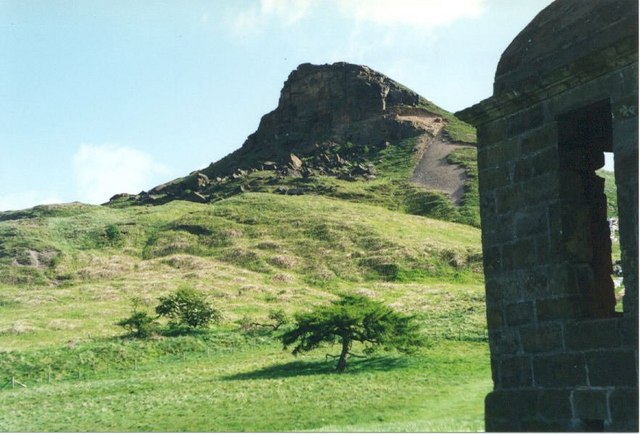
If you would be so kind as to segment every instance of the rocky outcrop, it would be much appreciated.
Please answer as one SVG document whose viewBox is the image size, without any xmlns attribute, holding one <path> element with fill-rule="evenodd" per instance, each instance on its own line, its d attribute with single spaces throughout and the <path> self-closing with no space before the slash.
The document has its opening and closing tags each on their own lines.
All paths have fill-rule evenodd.
<svg viewBox="0 0 640 434">
<path fill-rule="evenodd" d="M 393 109 L 402 106 L 418 106 L 422 100 L 420 96 L 385 76 L 367 67 L 345 63 L 338 63 L 330 65 L 319 65 L 303 64 L 291 73 L 282 90 L 278 106 L 274 111 L 264 116 L 257 131 L 248 138 L 243 147 L 248 150 L 258 150 L 265 147 L 274 147 L 295 150 L 303 154 L 321 138 L 338 142 L 377 142 L 387 136 L 393 120 Z"/>
<path fill-rule="evenodd" d="M 365 66 L 341 62 L 329 65 L 302 64 L 290 74 L 283 87 L 277 108 L 263 117 L 256 132 L 250 135 L 240 149 L 208 167 L 204 172 L 209 176 L 228 176 L 238 168 L 245 169 L 258 168 L 268 162 L 278 165 L 286 165 L 291 153 L 301 158 L 314 153 L 328 143 L 344 144 L 349 143 L 382 146 L 388 141 L 396 141 L 419 134 L 424 130 L 421 126 L 402 118 L 407 111 L 419 117 L 434 118 L 438 116 L 423 108 L 429 102 L 419 95 L 387 77 Z"/>
<path fill-rule="evenodd" d="M 302 64 L 290 74 L 282 89 L 277 108 L 262 117 L 258 129 L 246 139 L 241 148 L 202 170 L 159 186 L 137 196 L 137 201 L 145 203 L 165 202 L 177 198 L 201 202 L 210 200 L 220 190 L 230 190 L 224 186 L 235 180 L 242 180 L 248 173 L 258 170 L 273 171 L 283 177 L 306 177 L 318 175 L 335 176 L 344 179 L 374 179 L 377 171 L 367 158 L 389 145 L 407 138 L 426 134 L 433 138 L 445 124 L 441 115 L 431 111 L 435 106 L 421 96 L 382 74 L 364 66 L 341 62 L 328 65 Z M 252 187 L 244 184 L 239 189 L 246 191 Z"/>
</svg>

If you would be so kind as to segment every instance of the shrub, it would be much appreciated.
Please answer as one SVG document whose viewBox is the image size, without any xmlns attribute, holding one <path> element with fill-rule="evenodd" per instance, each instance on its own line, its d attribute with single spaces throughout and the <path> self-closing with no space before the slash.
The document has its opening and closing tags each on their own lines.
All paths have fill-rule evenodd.
<svg viewBox="0 0 640 434">
<path fill-rule="evenodd" d="M 122 233 L 119 228 L 116 224 L 110 224 L 106 226 L 105 231 L 105 235 L 107 239 L 110 243 L 116 243 L 120 241 L 122 237 Z"/>
<path fill-rule="evenodd" d="M 159 298 L 159 303 L 155 308 L 157 315 L 168 318 L 170 327 L 185 327 L 191 329 L 205 327 L 212 323 L 218 323 L 221 319 L 221 313 L 208 303 L 204 295 L 189 287 L 182 287 L 172 294 L 168 296 Z"/>
<path fill-rule="evenodd" d="M 157 331 L 158 325 L 154 318 L 144 311 L 139 311 L 135 310 L 130 317 L 124 319 L 116 323 L 117 325 L 122 327 L 129 331 L 130 335 L 137 338 L 147 338 Z"/>
</svg>

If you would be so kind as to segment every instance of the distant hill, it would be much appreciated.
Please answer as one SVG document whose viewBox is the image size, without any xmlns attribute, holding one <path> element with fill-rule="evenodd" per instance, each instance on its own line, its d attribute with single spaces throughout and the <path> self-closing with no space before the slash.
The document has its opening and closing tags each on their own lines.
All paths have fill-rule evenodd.
<svg viewBox="0 0 640 434">
<path fill-rule="evenodd" d="M 292 72 L 284 84 L 277 109 L 263 116 L 256 132 L 250 135 L 239 149 L 205 168 L 136 195 L 118 194 L 110 200 L 109 205 L 120 206 L 130 204 L 160 204 L 177 199 L 208 203 L 245 192 L 266 192 L 292 195 L 313 194 L 381 205 L 391 209 L 479 226 L 475 172 L 475 130 L 418 94 L 389 78 L 365 66 L 342 63 L 329 65 L 302 64 Z"/>
</svg>

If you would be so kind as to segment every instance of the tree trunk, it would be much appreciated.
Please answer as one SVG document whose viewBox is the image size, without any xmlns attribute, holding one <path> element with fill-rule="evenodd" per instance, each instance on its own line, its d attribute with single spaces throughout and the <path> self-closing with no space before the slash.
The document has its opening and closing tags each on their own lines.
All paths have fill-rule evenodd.
<svg viewBox="0 0 640 434">
<path fill-rule="evenodd" d="M 350 343 L 349 339 L 343 336 L 342 341 L 342 348 L 338 363 L 336 369 L 336 371 L 340 373 L 345 371 Z"/>
</svg>

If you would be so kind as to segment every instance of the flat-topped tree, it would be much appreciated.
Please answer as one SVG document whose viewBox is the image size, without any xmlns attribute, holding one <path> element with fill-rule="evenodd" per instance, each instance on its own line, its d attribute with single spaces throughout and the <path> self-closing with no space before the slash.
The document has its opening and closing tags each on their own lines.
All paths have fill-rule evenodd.
<svg viewBox="0 0 640 434">
<path fill-rule="evenodd" d="M 294 355 L 315 349 L 324 343 L 334 344 L 338 342 L 341 346 L 341 351 L 336 368 L 337 372 L 343 372 L 346 368 L 347 360 L 354 341 L 360 342 L 365 345 L 365 353 L 377 347 L 385 349 L 395 349 L 406 352 L 422 344 L 423 338 L 418 332 L 418 328 L 412 317 L 395 311 L 382 303 L 364 296 L 354 295 L 343 295 L 337 300 L 328 305 L 316 307 L 313 311 L 295 314 L 295 327 L 283 335 L 282 339 L 285 349 L 295 344 L 292 352 Z"/>
</svg>

